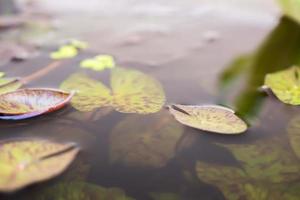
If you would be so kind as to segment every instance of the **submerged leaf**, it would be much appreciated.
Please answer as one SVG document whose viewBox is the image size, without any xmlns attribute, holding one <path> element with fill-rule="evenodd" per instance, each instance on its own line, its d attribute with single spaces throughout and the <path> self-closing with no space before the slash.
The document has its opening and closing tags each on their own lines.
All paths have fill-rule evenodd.
<svg viewBox="0 0 300 200">
<path fill-rule="evenodd" d="M 295 153 L 300 160 L 300 117 L 298 116 L 293 118 L 292 118 L 288 125 L 287 129 L 289 137 L 289 141 L 292 148 Z"/>
<path fill-rule="evenodd" d="M 266 75 L 265 79 L 265 83 L 264 83 L 267 88 L 270 88 L 279 100 L 287 104 L 296 105 L 300 105 L 300 68 L 295 66 L 291 67 L 291 68 L 277 72 L 269 74 Z"/>
<path fill-rule="evenodd" d="M 77 92 L 71 102 L 74 107 L 80 111 L 92 111 L 93 109 L 107 106 L 111 106 L 120 112 L 127 113 L 136 113 L 145 114 L 158 112 L 162 107 L 165 101 L 165 97 L 163 89 L 159 82 L 153 78 L 139 71 L 121 68 L 113 68 L 111 76 L 111 83 L 112 91 L 100 82 L 92 79 L 82 74 L 73 74 L 61 84 L 61 88 L 68 91 L 77 91 Z"/>
<path fill-rule="evenodd" d="M 83 68 L 88 68 L 92 69 L 96 71 L 101 71 L 108 68 L 114 68 L 115 66 L 115 62 L 113 57 L 109 55 L 99 55 L 91 59 L 86 59 L 81 62 L 80 65 Z"/>
<path fill-rule="evenodd" d="M 7 141 L 0 144 L 0 192 L 11 192 L 22 188 L 30 184 L 46 180 L 54 177 L 63 172 L 74 159 L 80 149 L 73 143 L 65 144 L 56 143 L 44 140 L 18 140 L 14 141 Z"/>
<path fill-rule="evenodd" d="M 110 161 L 114 163 L 121 163 L 126 165 L 135 167 L 158 168 L 165 166 L 167 162 L 175 156 L 177 144 L 183 134 L 183 126 L 172 119 L 172 117 L 166 112 L 160 112 L 153 115 L 142 116 L 136 115 L 127 117 L 115 126 L 110 136 Z"/>
<path fill-rule="evenodd" d="M 0 95 L 0 115 L 1 113 L 0 119 L 22 119 L 39 115 L 45 113 L 51 112 L 59 109 L 66 105 L 72 98 L 73 94 L 68 93 L 60 90 L 49 89 L 45 88 L 32 88 L 30 89 L 24 89 L 11 92 Z"/>
<path fill-rule="evenodd" d="M 198 106 L 180 105 L 177 104 L 169 106 L 169 110 L 179 122 L 185 125 L 202 130 L 212 132 L 226 134 L 238 134 L 246 131 L 247 127 L 246 123 L 236 116 L 232 110 L 224 107 L 212 105 L 210 106 Z"/>
<path fill-rule="evenodd" d="M 106 188 L 89 183 L 81 182 L 64 182 L 55 185 L 51 187 L 45 189 L 41 191 L 36 195 L 32 198 L 32 194 L 29 200 L 135 200 L 125 195 L 124 191 L 118 188 Z"/>
<path fill-rule="evenodd" d="M 78 53 L 78 51 L 75 46 L 69 45 L 65 45 L 61 47 L 56 51 L 51 53 L 50 56 L 53 59 L 60 59 L 71 58 L 75 57 Z"/>
<path fill-rule="evenodd" d="M 234 156 L 240 163 L 245 172 L 247 173 L 248 177 L 254 180 L 265 181 L 276 183 L 287 182 L 299 179 L 300 166 L 297 157 L 285 147 L 283 143 L 282 138 L 273 138 L 266 141 L 264 140 L 257 141 L 251 144 L 220 144 L 218 145 L 223 146 L 230 150 Z"/>
</svg>

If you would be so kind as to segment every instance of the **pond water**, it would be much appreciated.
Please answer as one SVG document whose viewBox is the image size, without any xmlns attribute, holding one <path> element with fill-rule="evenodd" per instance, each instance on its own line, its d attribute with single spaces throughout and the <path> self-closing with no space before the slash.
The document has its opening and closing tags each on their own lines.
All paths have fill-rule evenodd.
<svg viewBox="0 0 300 200">
<path fill-rule="evenodd" d="M 0 199 L 58 200 L 62 199 L 121 200 L 129 199 L 146 200 L 275 200 L 296 200 L 300 195 L 300 139 L 300 116 L 298 107 L 285 105 L 274 97 L 270 97 L 258 90 L 266 74 L 298 64 L 300 59 L 300 26 L 285 17 L 276 25 L 274 21 L 260 23 L 244 23 L 240 20 L 218 18 L 218 22 L 204 22 L 183 26 L 182 31 L 165 29 L 146 30 L 122 32 L 118 35 L 108 36 L 109 39 L 121 38 L 122 42 L 110 43 L 102 37 L 91 46 L 98 52 L 84 52 L 75 58 L 63 61 L 60 67 L 50 72 L 41 78 L 29 83 L 26 87 L 58 87 L 70 74 L 81 71 L 109 86 L 110 69 L 100 72 L 80 69 L 79 64 L 82 59 L 101 53 L 115 54 L 118 65 L 140 71 L 158 80 L 164 88 L 166 103 L 197 104 L 220 104 L 234 109 L 240 117 L 247 121 L 249 128 L 244 134 L 234 136 L 213 134 L 187 127 L 177 123 L 165 108 L 156 113 L 145 115 L 120 113 L 111 108 L 102 108 L 89 112 L 79 112 L 70 106 L 57 112 L 32 119 L 14 122 L 0 121 L 1 139 L 16 138 L 44 138 L 57 141 L 72 141 L 80 144 L 82 151 L 70 168 L 60 176 L 50 181 L 33 185 L 13 194 L 1 195 Z M 27 76 L 52 62 L 48 54 L 53 48 L 44 48 L 38 57 L 22 62 L 8 64 L 1 67 L 1 71 L 5 71 L 8 76 Z M 205 24 L 205 30 L 192 27 Z M 96 46 L 103 41 L 103 47 Z"/>
</svg>

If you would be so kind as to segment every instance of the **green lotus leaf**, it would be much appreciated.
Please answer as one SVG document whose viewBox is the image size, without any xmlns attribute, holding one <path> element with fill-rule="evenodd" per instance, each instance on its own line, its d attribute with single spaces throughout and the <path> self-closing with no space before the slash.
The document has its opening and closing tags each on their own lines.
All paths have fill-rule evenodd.
<svg viewBox="0 0 300 200">
<path fill-rule="evenodd" d="M 294 117 L 293 117 L 289 123 L 287 128 L 289 139 L 290 144 L 293 150 L 299 159 L 300 159 L 300 117 L 298 116 Z"/>
<path fill-rule="evenodd" d="M 273 138 L 266 141 L 264 140 L 257 141 L 251 144 L 221 144 L 229 149 L 237 160 L 239 161 L 247 175 L 253 180 L 266 181 L 274 183 L 286 182 L 298 179 L 299 177 L 300 168 L 298 160 L 296 156 L 291 152 L 285 146 L 282 142 L 282 138 Z"/>
<path fill-rule="evenodd" d="M 159 168 L 165 166 L 168 161 L 175 156 L 176 146 L 177 143 L 180 139 L 183 133 L 183 128 L 180 124 L 173 120 L 171 116 L 164 111 L 152 115 L 148 115 L 141 117 L 137 115 L 129 116 L 127 117 L 114 127 L 110 136 L 110 161 L 113 163 L 121 163 L 130 166 L 150 168 Z"/>
<path fill-rule="evenodd" d="M 265 79 L 265 83 L 264 83 L 267 88 L 270 88 L 277 98 L 281 101 L 287 104 L 296 105 L 300 105 L 300 76 L 299 78 L 300 72 L 300 68 L 295 66 L 293 66 L 288 69 L 266 75 Z"/>
<path fill-rule="evenodd" d="M 105 85 L 98 81 L 94 80 L 90 78 L 84 74 L 80 74 L 78 73 L 72 75 L 61 84 L 60 88 L 67 91 L 75 91 L 75 94 L 71 101 L 72 106 L 76 109 L 80 111 L 85 112 L 91 111 L 97 108 L 108 106 L 110 105 L 112 100 L 112 96 L 110 94 L 110 90 Z"/>
<path fill-rule="evenodd" d="M 80 65 L 83 68 L 88 68 L 97 71 L 101 71 L 105 69 L 115 68 L 115 62 L 113 57 L 109 55 L 99 55 L 95 57 L 90 59 L 86 59 L 81 62 Z"/>
<path fill-rule="evenodd" d="M 51 53 L 50 56 L 53 59 L 61 59 L 72 58 L 76 56 L 77 56 L 78 52 L 78 51 L 75 46 L 69 45 L 65 45 L 61 47 L 56 51 Z"/>
<path fill-rule="evenodd" d="M 134 199 L 127 196 L 126 195 L 123 190 L 116 188 L 106 188 L 92 184 L 83 182 L 63 182 L 50 187 L 49 187 L 39 192 L 35 196 L 31 197 L 30 196 L 30 200 L 134 200 Z"/>
<path fill-rule="evenodd" d="M 300 1 L 298 0 L 277 0 L 282 9 L 283 13 L 286 15 L 299 23 L 300 23 Z"/>
<path fill-rule="evenodd" d="M 224 107 L 212 105 L 210 106 L 199 106 L 179 105 L 177 104 L 169 106 L 169 110 L 174 116 L 176 120 L 185 125 L 195 128 L 207 131 L 224 134 L 238 134 L 246 131 L 247 127 L 246 123 L 236 116 L 232 110 Z"/>
<path fill-rule="evenodd" d="M 77 110 L 86 112 L 99 108 L 109 106 L 113 107 L 116 110 L 123 113 L 134 113 L 145 114 L 158 112 L 162 107 L 165 101 L 165 97 L 163 89 L 159 82 L 147 75 L 135 70 L 120 68 L 113 68 L 111 76 L 111 83 L 112 91 L 100 82 L 92 79 L 82 74 L 73 74 L 61 84 L 61 89 L 68 91 L 76 91 L 75 97 L 71 100 L 72 104 Z"/>
<path fill-rule="evenodd" d="M 13 141 L 7 141 L 2 143 L 0 147 L 0 192 L 9 192 L 17 190 L 30 184 L 49 179 L 54 177 L 63 172 L 74 159 L 80 149 L 73 143 L 65 143 L 67 144 L 56 143 L 44 140 L 17 140 Z"/>
</svg>

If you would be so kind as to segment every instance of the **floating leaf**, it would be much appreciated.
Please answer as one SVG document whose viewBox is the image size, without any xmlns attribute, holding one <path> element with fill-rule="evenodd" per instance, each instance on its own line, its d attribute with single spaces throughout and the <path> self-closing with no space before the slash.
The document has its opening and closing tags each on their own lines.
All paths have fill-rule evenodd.
<svg viewBox="0 0 300 200">
<path fill-rule="evenodd" d="M 175 156 L 177 142 L 179 141 L 183 133 L 183 129 L 182 125 L 173 120 L 167 112 L 160 112 L 153 115 L 142 116 L 136 115 L 127 117 L 115 126 L 110 136 L 110 158 L 111 162 L 124 164 L 128 166 L 140 167 L 159 168 L 165 166 L 168 161 Z"/>
<path fill-rule="evenodd" d="M 287 104 L 296 105 L 300 105 L 300 71 L 299 67 L 293 66 L 288 69 L 266 75 L 265 80 L 265 87 L 270 88 L 277 98 L 281 101 Z"/>
<path fill-rule="evenodd" d="M 135 200 L 125 195 L 124 191 L 118 188 L 106 188 L 89 183 L 81 182 L 63 182 L 47 188 L 41 191 L 36 195 L 32 197 L 32 195 L 30 195 L 30 200 Z"/>
<path fill-rule="evenodd" d="M 75 46 L 69 45 L 65 45 L 61 47 L 56 51 L 51 53 L 50 56 L 53 59 L 60 59 L 71 58 L 75 57 L 78 53 L 78 51 Z"/>
<path fill-rule="evenodd" d="M 3 84 L 1 86 L 0 84 L 0 95 L 5 93 L 12 92 L 22 87 L 24 85 L 17 79 L 10 79 L 8 83 L 8 80 L 2 81 Z M 6 84 L 4 84 L 5 83 L 6 81 Z M 1 82 L 1 78 L 0 81 Z"/>
<path fill-rule="evenodd" d="M 115 66 L 114 58 L 112 56 L 108 55 L 99 55 L 94 58 L 90 59 L 86 59 L 81 62 L 80 65 L 83 68 L 88 68 L 92 69 L 96 71 L 101 71 L 107 68 L 114 68 Z"/>
<path fill-rule="evenodd" d="M 181 105 L 176 104 L 168 107 L 170 111 L 179 122 L 185 125 L 202 130 L 207 131 L 225 134 L 237 134 L 246 131 L 247 127 L 246 123 L 236 116 L 232 110 L 224 107 L 212 105 L 210 106 L 197 106 Z"/>
<path fill-rule="evenodd" d="M 159 82 L 147 75 L 135 70 L 120 68 L 113 68 L 111 76 L 111 83 L 112 91 L 100 82 L 89 78 L 85 75 L 81 74 L 75 74 L 71 76 L 61 84 L 61 88 L 67 91 L 77 91 L 77 92 L 71 102 L 75 108 L 81 111 L 92 111 L 93 109 L 107 106 L 111 106 L 121 113 L 139 113 L 141 114 L 154 113 L 159 111 L 165 102 L 165 97 L 163 89 Z"/>
<path fill-rule="evenodd" d="M 292 118 L 288 125 L 287 129 L 289 137 L 290 144 L 295 153 L 300 160 L 300 117 L 298 116 L 293 118 Z"/>
<path fill-rule="evenodd" d="M 286 15 L 299 23 L 300 23 L 300 1 L 298 0 L 277 0 L 279 3 L 285 15 Z"/>
<path fill-rule="evenodd" d="M 61 84 L 60 88 L 67 91 L 75 91 L 75 94 L 71 101 L 72 106 L 78 110 L 84 112 L 92 111 L 93 110 L 97 108 L 102 107 L 109 106 L 112 98 L 110 91 L 105 85 L 98 81 L 91 79 L 87 76 L 83 74 L 74 74 L 72 75 L 66 80 Z"/>
<path fill-rule="evenodd" d="M 39 115 L 45 113 L 51 112 L 59 109 L 66 105 L 71 99 L 73 95 L 69 93 L 59 90 L 50 89 L 44 88 L 33 88 L 31 89 L 24 89 L 11 92 L 0 95 L 0 112 L 2 115 L 0 119 L 22 119 Z"/>
<path fill-rule="evenodd" d="M 73 143 L 64 144 L 56 143 L 44 140 L 18 140 L 12 141 L 3 142 L 0 146 L 0 192 L 11 192 L 22 188 L 30 184 L 50 179 L 63 172 L 74 159 L 80 149 Z"/>
<path fill-rule="evenodd" d="M 86 49 L 88 47 L 88 43 L 86 42 L 74 39 L 71 39 L 70 41 L 70 45 L 73 46 L 78 49 Z"/>
</svg>

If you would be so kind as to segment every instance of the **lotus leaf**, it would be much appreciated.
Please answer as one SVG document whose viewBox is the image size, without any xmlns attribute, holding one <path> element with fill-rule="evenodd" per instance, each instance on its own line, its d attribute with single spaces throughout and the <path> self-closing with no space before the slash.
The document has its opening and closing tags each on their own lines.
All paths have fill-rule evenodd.
<svg viewBox="0 0 300 200">
<path fill-rule="evenodd" d="M 300 76 L 299 78 L 300 72 L 300 68 L 295 66 L 291 67 L 291 68 L 277 72 L 269 74 L 266 75 L 265 79 L 265 83 L 264 83 L 267 88 L 270 88 L 277 98 L 281 101 L 287 104 L 296 105 L 300 105 Z"/>
<path fill-rule="evenodd" d="M 90 59 L 86 59 L 81 62 L 80 65 L 83 68 L 88 68 L 92 69 L 96 71 L 101 71 L 108 68 L 114 68 L 115 66 L 115 62 L 113 57 L 109 55 L 99 55 L 94 58 Z"/>
<path fill-rule="evenodd" d="M 169 160 L 175 156 L 176 146 L 177 143 L 183 135 L 183 127 L 175 121 L 165 112 L 160 112 L 152 115 L 141 117 L 137 115 L 127 117 L 115 126 L 110 136 L 110 158 L 111 162 L 123 163 L 128 166 L 156 168 L 163 167 Z"/>
<path fill-rule="evenodd" d="M 52 178 L 63 172 L 74 159 L 80 149 L 73 143 L 60 144 L 44 140 L 15 140 L 13 141 L 7 141 L 2 143 L 0 147 L 0 191 L 7 192 L 15 191 L 28 185 L 34 183 Z"/>
<path fill-rule="evenodd" d="M 178 104 L 169 106 L 170 113 L 174 115 L 176 120 L 183 124 L 188 126 L 206 131 L 219 133 L 226 134 L 238 134 L 246 131 L 247 127 L 246 123 L 239 118 L 239 117 L 234 114 L 234 111 L 224 107 L 212 105 L 213 106 L 199 106 L 179 105 Z"/>
<path fill-rule="evenodd" d="M 135 200 L 125 195 L 123 190 L 116 188 L 106 188 L 92 184 L 83 182 L 63 182 L 53 186 L 45 189 L 32 198 L 29 199 L 32 200 Z"/>
<path fill-rule="evenodd" d="M 0 112 L 2 115 L 0 119 L 22 119 L 39 115 L 45 113 L 51 112 L 59 109 L 66 105 L 71 99 L 73 95 L 63 91 L 59 90 L 50 89 L 44 88 L 32 88 L 30 89 L 24 89 L 6 93 L 0 95 Z"/>
<path fill-rule="evenodd" d="M 293 150 L 299 159 L 300 159 L 300 117 L 298 116 L 293 118 L 292 118 L 288 125 L 288 129 L 287 127 L 289 138 L 290 144 Z"/>
<path fill-rule="evenodd" d="M 77 110 L 85 112 L 95 110 L 93 109 L 109 106 L 113 107 L 116 110 L 123 113 L 134 113 L 145 114 L 158 112 L 162 107 L 165 101 L 165 97 L 163 89 L 159 82 L 151 77 L 136 70 L 121 68 L 113 68 L 111 76 L 111 83 L 112 91 L 100 82 L 92 79 L 82 74 L 73 74 L 61 84 L 61 88 L 67 91 L 77 91 L 71 102 L 72 104 Z"/>
</svg>

